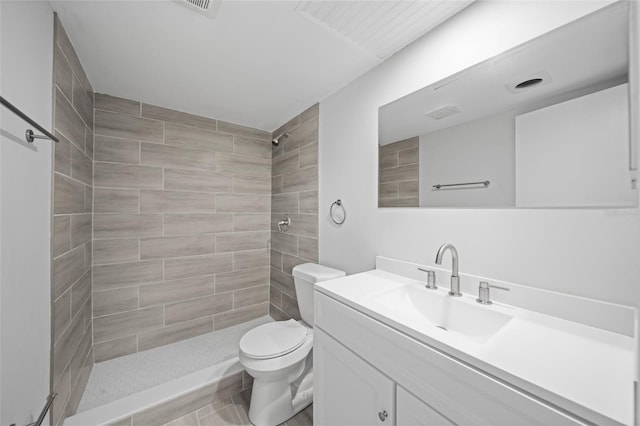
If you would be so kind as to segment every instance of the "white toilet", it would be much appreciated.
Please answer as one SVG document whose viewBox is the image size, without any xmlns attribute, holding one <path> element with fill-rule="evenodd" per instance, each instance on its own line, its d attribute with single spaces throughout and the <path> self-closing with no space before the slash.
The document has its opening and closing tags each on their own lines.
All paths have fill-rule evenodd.
<svg viewBox="0 0 640 426">
<path fill-rule="evenodd" d="M 257 426 L 274 426 L 287 420 L 306 407 L 312 402 L 313 390 L 312 372 L 313 362 L 312 356 L 313 336 L 313 292 L 315 283 L 344 276 L 345 272 L 312 263 L 306 263 L 294 267 L 292 273 L 302 321 L 288 320 L 261 325 L 247 332 L 241 339 L 239 345 L 239 358 L 246 371 L 254 378 L 249 414 L 250 421 Z"/>
</svg>

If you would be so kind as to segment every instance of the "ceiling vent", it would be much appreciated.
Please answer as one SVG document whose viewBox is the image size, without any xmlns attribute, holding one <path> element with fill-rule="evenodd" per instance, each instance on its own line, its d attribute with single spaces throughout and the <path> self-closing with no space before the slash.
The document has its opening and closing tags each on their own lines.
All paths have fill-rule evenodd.
<svg viewBox="0 0 640 426">
<path fill-rule="evenodd" d="M 362 50 L 383 60 L 403 48 L 442 23 L 474 2 L 476 0 L 463 0 L 457 1 L 435 0 L 412 1 L 400 0 L 370 1 L 333 1 L 301 0 L 296 8 L 296 12 L 316 23 L 356 44 Z"/>
<path fill-rule="evenodd" d="M 539 71 L 539 72 L 521 77 L 513 81 L 506 86 L 507 90 L 513 93 L 520 93 L 531 90 L 538 87 L 548 84 L 552 81 L 551 77 L 547 71 Z"/>
<path fill-rule="evenodd" d="M 454 106 L 445 106 L 424 114 L 437 120 L 454 115 L 461 112 L 458 108 Z"/>
<path fill-rule="evenodd" d="M 218 12 L 220 6 L 221 0 L 173 0 L 176 2 L 186 7 L 191 10 L 206 16 L 211 19 L 215 18 Z"/>
</svg>

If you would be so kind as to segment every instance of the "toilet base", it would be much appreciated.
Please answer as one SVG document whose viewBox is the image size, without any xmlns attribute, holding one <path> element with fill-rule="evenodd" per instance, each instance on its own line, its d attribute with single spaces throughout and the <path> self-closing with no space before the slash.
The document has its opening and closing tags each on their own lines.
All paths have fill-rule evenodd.
<svg viewBox="0 0 640 426">
<path fill-rule="evenodd" d="M 303 366 L 304 370 L 297 372 L 298 378 L 293 381 L 293 384 L 290 380 L 270 381 L 263 381 L 254 379 L 249 412 L 249 418 L 253 425 L 258 426 L 275 426 L 286 421 L 311 404 L 313 397 L 313 390 L 312 381 L 313 375 L 312 368 Z"/>
</svg>

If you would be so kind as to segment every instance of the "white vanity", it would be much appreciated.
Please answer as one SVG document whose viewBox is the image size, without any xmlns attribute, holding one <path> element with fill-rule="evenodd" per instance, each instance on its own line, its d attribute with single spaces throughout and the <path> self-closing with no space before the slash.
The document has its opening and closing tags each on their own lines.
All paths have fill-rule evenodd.
<svg viewBox="0 0 640 426">
<path fill-rule="evenodd" d="M 448 273 L 443 269 L 437 269 L 439 289 L 425 289 L 426 277 L 415 264 L 378 257 L 375 270 L 317 284 L 315 291 L 314 366 L 314 425 L 524 425 L 633 424 L 634 346 L 633 331 L 634 309 L 503 283 L 513 291 L 492 293 L 495 303 L 485 306 L 476 302 L 478 278 L 461 274 L 463 297 L 448 296 Z M 545 305 L 546 315 L 530 309 Z"/>
</svg>

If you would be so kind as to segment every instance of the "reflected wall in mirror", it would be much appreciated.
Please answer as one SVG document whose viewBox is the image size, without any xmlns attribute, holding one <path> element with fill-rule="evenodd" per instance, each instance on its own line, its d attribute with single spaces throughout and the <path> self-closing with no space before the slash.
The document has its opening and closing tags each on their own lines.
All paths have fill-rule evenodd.
<svg viewBox="0 0 640 426">
<path fill-rule="evenodd" d="M 628 3 L 623 0 L 384 106 L 379 109 L 379 207 L 635 207 L 637 203 L 636 181 L 629 134 L 628 35 Z"/>
</svg>

